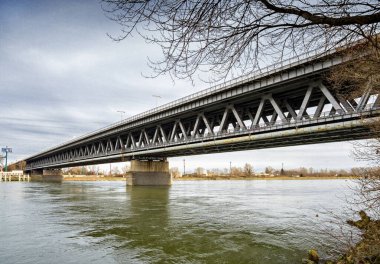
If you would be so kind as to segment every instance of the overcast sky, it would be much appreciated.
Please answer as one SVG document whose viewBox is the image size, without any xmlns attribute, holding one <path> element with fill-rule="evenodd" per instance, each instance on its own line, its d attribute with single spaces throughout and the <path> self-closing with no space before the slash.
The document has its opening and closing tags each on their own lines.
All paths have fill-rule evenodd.
<svg viewBox="0 0 380 264">
<path fill-rule="evenodd" d="M 0 147 L 9 146 L 14 148 L 9 160 L 18 160 L 87 132 L 97 129 L 120 120 L 119 110 L 126 111 L 125 117 L 137 114 L 156 106 L 156 99 L 151 95 L 158 95 L 162 97 L 157 103 L 162 104 L 210 86 L 198 80 L 194 86 L 189 82 L 177 80 L 173 82 L 167 75 L 153 79 L 144 78 L 142 74 L 149 75 L 152 71 L 146 66 L 147 58 L 159 58 L 160 50 L 137 37 L 117 43 L 108 38 L 106 34 L 118 35 L 120 26 L 106 18 L 98 0 L 80 1 L 76 0 L 14 1 L 0 0 Z M 261 170 L 266 166 L 280 167 L 283 162 L 285 167 L 346 168 L 363 165 L 355 162 L 351 157 L 352 144 L 346 142 L 271 149 L 175 158 L 169 160 L 171 165 L 181 167 L 184 158 L 189 169 L 201 166 L 206 168 L 229 167 L 229 161 L 235 166 L 241 166 L 246 162 L 251 163 L 257 170 Z"/>
</svg>

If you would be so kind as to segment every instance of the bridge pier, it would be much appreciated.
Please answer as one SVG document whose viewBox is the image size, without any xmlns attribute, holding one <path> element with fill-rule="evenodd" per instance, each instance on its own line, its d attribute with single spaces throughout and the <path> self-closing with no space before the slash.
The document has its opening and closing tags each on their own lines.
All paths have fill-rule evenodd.
<svg viewBox="0 0 380 264">
<path fill-rule="evenodd" d="M 168 186 L 172 184 L 172 180 L 171 176 L 169 172 L 169 164 L 167 160 L 161 161 L 155 161 L 147 160 L 149 161 L 135 160 L 131 160 L 131 170 L 128 176 L 127 181 L 127 185 L 138 186 Z"/>
<path fill-rule="evenodd" d="M 30 171 L 31 172 L 27 171 L 24 173 L 30 173 L 30 177 L 31 181 L 41 181 L 42 179 L 43 174 L 43 170 L 41 169 L 34 169 Z"/>
<path fill-rule="evenodd" d="M 43 171 L 42 180 L 46 182 L 62 182 L 63 180 L 63 174 L 61 169 L 44 169 Z"/>
<path fill-rule="evenodd" d="M 30 171 L 30 178 L 32 181 L 36 181 L 55 182 L 61 182 L 63 181 L 63 177 L 62 170 L 60 169 L 36 169 Z"/>
</svg>

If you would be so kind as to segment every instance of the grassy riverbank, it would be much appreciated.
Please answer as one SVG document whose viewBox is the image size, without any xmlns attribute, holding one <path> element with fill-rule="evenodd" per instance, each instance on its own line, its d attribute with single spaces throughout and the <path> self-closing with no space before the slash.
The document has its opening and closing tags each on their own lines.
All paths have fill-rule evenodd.
<svg viewBox="0 0 380 264">
<path fill-rule="evenodd" d="M 343 179 L 353 179 L 356 177 L 340 176 L 333 176 L 313 177 L 309 176 L 305 177 L 281 176 L 267 177 L 237 177 L 219 176 L 197 177 L 185 177 L 178 178 L 173 178 L 174 181 L 183 181 L 206 180 L 320 180 Z M 72 175 L 68 176 L 64 175 L 64 181 L 126 181 L 126 178 L 122 177 L 116 177 L 89 175 Z"/>
<path fill-rule="evenodd" d="M 184 177 L 173 179 L 176 180 L 180 181 L 193 180 L 321 180 L 342 179 L 354 179 L 358 177 L 350 176 L 322 176 L 318 177 L 308 176 L 303 177 L 285 176 L 260 177 L 238 177 L 218 176 L 211 176 L 207 177 Z"/>
<path fill-rule="evenodd" d="M 67 176 L 65 175 L 63 180 L 66 181 L 126 181 L 126 178 L 120 177 L 108 177 L 110 176 L 104 177 L 106 176 L 88 175 L 84 176 L 80 175 L 73 175 Z"/>
</svg>

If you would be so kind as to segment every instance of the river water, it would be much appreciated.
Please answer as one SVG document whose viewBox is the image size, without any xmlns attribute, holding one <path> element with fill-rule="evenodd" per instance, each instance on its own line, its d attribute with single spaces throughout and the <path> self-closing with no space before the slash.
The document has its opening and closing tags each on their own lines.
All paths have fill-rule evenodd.
<svg viewBox="0 0 380 264">
<path fill-rule="evenodd" d="M 244 263 L 300 263 L 310 247 L 317 247 L 323 256 L 327 251 L 331 242 L 329 236 L 317 231 L 319 225 L 330 218 L 329 210 L 338 215 L 344 215 L 345 197 L 352 194 L 348 180 L 293 180 L 289 181 L 273 180 L 259 180 L 255 181 L 176 181 L 170 188 L 158 187 L 126 187 L 124 182 L 65 182 L 61 184 L 48 183 L 0 182 L 0 263 L 92 263 Z"/>
</svg>

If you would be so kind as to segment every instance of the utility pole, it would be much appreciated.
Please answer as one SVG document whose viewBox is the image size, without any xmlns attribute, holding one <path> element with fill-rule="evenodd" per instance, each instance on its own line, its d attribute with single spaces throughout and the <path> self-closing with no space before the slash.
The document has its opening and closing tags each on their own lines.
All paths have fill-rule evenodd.
<svg viewBox="0 0 380 264">
<path fill-rule="evenodd" d="M 161 99 L 162 97 L 158 95 L 153 95 L 151 96 L 156 98 L 156 108 L 158 105 L 158 99 Z"/>
<path fill-rule="evenodd" d="M 185 167 L 186 169 L 185 164 L 185 159 L 183 159 L 183 176 L 184 176 L 186 172 Z"/>
<path fill-rule="evenodd" d="M 8 146 L 4 147 L 6 148 L 2 148 L 2 150 L 0 151 L 5 152 L 5 166 L 4 168 L 6 173 L 8 171 L 7 164 L 8 153 L 12 153 L 12 148 L 8 148 Z"/>
</svg>

